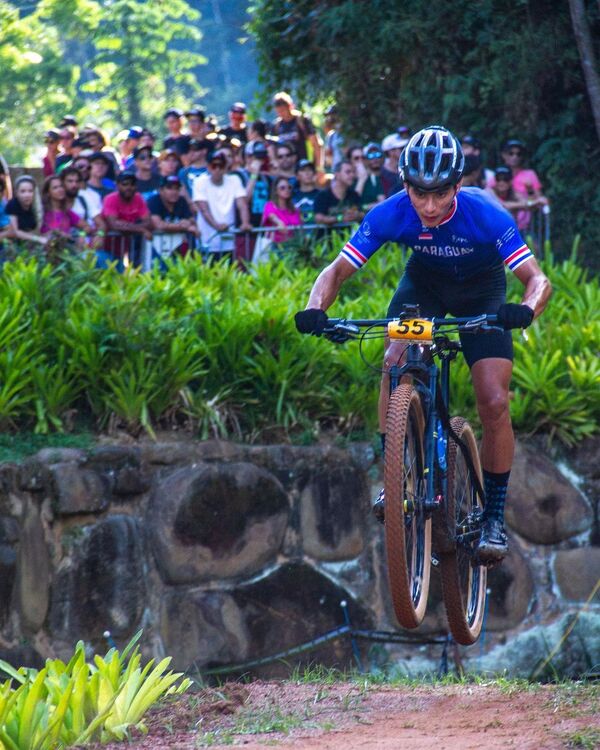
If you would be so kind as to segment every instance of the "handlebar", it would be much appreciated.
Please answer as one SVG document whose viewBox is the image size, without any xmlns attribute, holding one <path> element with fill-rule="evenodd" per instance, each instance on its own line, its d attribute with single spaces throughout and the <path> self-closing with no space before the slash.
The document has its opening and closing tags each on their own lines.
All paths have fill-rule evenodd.
<svg viewBox="0 0 600 750">
<path fill-rule="evenodd" d="M 323 331 L 325 337 L 336 343 L 341 343 L 348 340 L 363 337 L 381 338 L 385 336 L 390 323 L 400 323 L 405 320 L 431 321 L 432 325 L 431 330 L 432 336 L 444 328 L 452 328 L 457 332 L 482 333 L 505 332 L 504 328 L 496 325 L 498 316 L 494 314 L 483 314 L 476 316 L 452 318 L 426 317 L 418 315 L 403 314 L 399 317 L 375 319 L 356 319 L 330 318 L 327 325 Z M 412 340 L 411 335 L 406 335 L 406 341 Z M 413 340 L 419 340 L 419 336 L 415 336 Z M 371 329 L 383 329 L 379 331 Z"/>
</svg>

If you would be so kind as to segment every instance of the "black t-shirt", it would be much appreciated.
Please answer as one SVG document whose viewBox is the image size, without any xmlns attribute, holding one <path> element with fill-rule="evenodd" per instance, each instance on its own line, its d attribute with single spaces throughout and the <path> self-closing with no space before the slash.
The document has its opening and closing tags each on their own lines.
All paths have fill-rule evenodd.
<svg viewBox="0 0 600 750">
<path fill-rule="evenodd" d="M 266 174 L 262 173 L 257 176 L 255 183 L 253 192 L 249 202 L 250 215 L 252 225 L 258 227 L 261 223 L 263 211 L 266 204 L 270 198 L 273 178 Z"/>
<path fill-rule="evenodd" d="M 315 212 L 314 208 L 316 199 L 321 191 L 319 189 L 315 188 L 309 191 L 302 191 L 297 188 L 293 191 L 292 199 L 294 204 L 300 211 L 302 217 L 303 223 L 313 223 Z"/>
<path fill-rule="evenodd" d="M 306 139 L 315 132 L 314 126 L 310 120 L 304 116 L 296 116 L 287 122 L 278 118 L 273 124 L 270 132 L 278 137 L 280 143 L 286 142 L 292 144 L 296 151 L 299 160 L 307 158 L 306 143 Z"/>
<path fill-rule="evenodd" d="M 7 203 L 4 210 L 6 214 L 16 216 L 18 229 L 22 231 L 30 232 L 36 230 L 36 218 L 32 207 L 28 209 L 23 208 L 16 198 L 12 198 Z"/>
<path fill-rule="evenodd" d="M 230 126 L 224 127 L 226 128 L 221 128 L 219 132 L 227 137 L 228 139 L 235 138 L 242 142 L 242 144 L 246 144 L 248 140 L 247 131 L 246 125 L 241 130 L 237 130 Z"/>
<path fill-rule="evenodd" d="M 354 189 L 350 188 L 343 199 L 339 200 L 330 188 L 319 191 L 314 203 L 314 214 L 324 214 L 328 216 L 337 216 L 339 221 L 343 220 L 341 216 L 346 208 L 356 207 L 360 209 L 362 205 L 361 198 Z"/>
<path fill-rule="evenodd" d="M 158 190 L 160 182 L 160 177 L 156 174 L 152 174 L 149 179 L 137 179 L 137 184 L 136 182 L 138 192 L 140 193 L 145 200 L 151 196 L 154 192 Z"/>
<path fill-rule="evenodd" d="M 164 221 L 171 223 L 177 223 L 182 220 L 191 218 L 192 214 L 187 201 L 183 197 L 179 197 L 174 206 L 172 211 L 169 211 L 167 207 L 163 202 L 160 194 L 151 196 L 147 201 L 147 204 L 150 214 L 158 216 Z"/>
<path fill-rule="evenodd" d="M 163 140 L 163 149 L 172 149 L 176 151 L 179 156 L 188 153 L 189 147 L 190 136 L 186 134 L 183 134 L 179 136 L 169 136 Z"/>
</svg>

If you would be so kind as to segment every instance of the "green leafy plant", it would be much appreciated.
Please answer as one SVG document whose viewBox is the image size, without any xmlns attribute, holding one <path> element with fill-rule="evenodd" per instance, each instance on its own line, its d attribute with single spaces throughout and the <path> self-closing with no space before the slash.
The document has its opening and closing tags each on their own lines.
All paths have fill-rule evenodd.
<svg viewBox="0 0 600 750">
<path fill-rule="evenodd" d="M 186 678 L 176 685 L 182 674 L 166 671 L 170 662 L 169 656 L 156 664 L 151 659 L 143 668 L 137 644 L 141 635 L 141 630 L 121 652 L 112 647 L 104 657 L 95 655 L 93 665 L 86 661 L 84 643 L 79 641 L 70 662 L 66 663 L 58 659 L 48 660 L 42 670 L 22 668 L 16 669 L 0 659 L 0 669 L 10 678 L 0 685 L 0 749 L 5 750 L 47 750 L 84 744 L 94 741 L 106 742 L 125 739 L 133 728 L 144 731 L 143 717 L 149 708 L 165 695 L 182 693 L 192 684 Z"/>
</svg>

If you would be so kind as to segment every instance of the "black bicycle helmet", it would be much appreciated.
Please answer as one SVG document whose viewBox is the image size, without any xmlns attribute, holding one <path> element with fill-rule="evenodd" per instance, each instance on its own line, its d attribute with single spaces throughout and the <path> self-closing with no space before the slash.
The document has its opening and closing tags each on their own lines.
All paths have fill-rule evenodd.
<svg viewBox="0 0 600 750">
<path fill-rule="evenodd" d="M 444 127 L 436 125 L 431 125 L 419 131 L 411 137 L 400 158 L 399 165 L 399 171 L 401 179 L 411 185 L 423 191 L 434 191 L 450 185 L 456 185 L 462 177 L 464 168 L 464 155 L 458 139 Z"/>
</svg>

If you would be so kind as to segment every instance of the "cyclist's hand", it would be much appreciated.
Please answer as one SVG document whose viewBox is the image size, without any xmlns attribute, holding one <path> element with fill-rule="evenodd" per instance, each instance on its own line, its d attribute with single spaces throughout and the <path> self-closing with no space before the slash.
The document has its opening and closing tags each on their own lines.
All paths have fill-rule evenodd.
<svg viewBox="0 0 600 750">
<path fill-rule="evenodd" d="M 328 317 L 324 311 L 320 309 L 310 308 L 296 313 L 295 318 L 296 327 L 299 332 L 305 334 L 312 334 L 320 337 L 328 322 Z"/>
<path fill-rule="evenodd" d="M 506 330 L 521 328 L 526 328 L 533 322 L 534 312 L 528 305 L 520 304 L 508 303 L 500 306 L 497 313 L 497 318 L 498 324 Z"/>
</svg>

